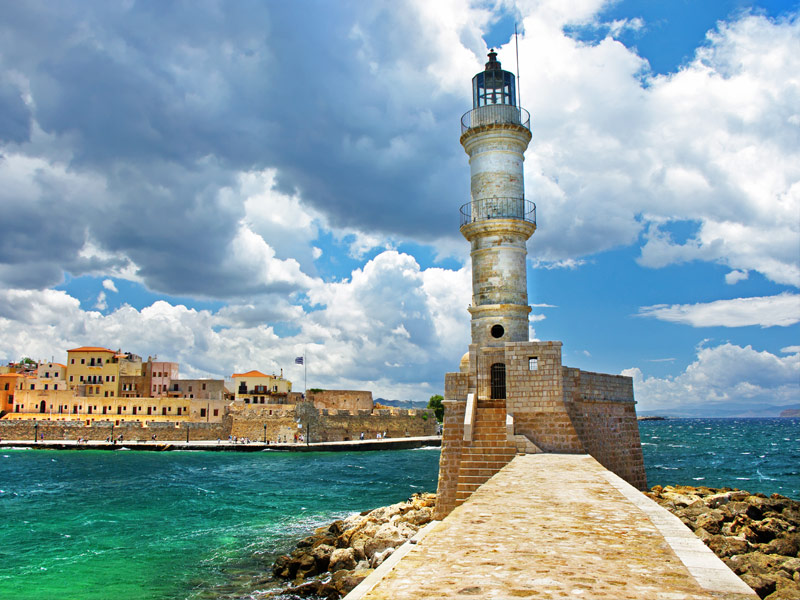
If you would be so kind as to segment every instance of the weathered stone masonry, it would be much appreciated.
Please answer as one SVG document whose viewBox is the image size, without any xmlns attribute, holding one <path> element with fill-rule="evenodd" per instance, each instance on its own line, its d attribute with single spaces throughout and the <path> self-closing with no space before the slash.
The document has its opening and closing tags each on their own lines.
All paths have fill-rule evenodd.
<svg viewBox="0 0 800 600">
<path fill-rule="evenodd" d="M 561 365 L 561 342 L 528 342 L 529 314 L 526 266 L 527 240 L 536 231 L 535 206 L 524 198 L 523 167 L 524 153 L 531 139 L 528 113 L 516 105 L 515 75 L 502 70 L 494 52 L 490 52 L 485 71 L 473 77 L 473 109 L 463 116 L 461 142 L 470 159 L 471 200 L 461 208 L 461 232 L 471 245 L 473 295 L 470 308 L 472 343 L 457 372 L 445 374 L 445 417 L 440 467 L 436 518 L 444 517 L 519 453 L 586 453 L 641 490 L 646 484 L 631 378 L 587 372 Z"/>
</svg>

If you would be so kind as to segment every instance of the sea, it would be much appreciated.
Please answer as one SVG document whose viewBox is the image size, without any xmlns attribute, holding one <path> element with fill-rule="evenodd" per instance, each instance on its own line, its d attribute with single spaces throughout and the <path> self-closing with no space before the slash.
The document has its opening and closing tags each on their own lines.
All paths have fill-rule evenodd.
<svg viewBox="0 0 800 600">
<path fill-rule="evenodd" d="M 0 449 L 0 599 L 149 600 L 259 599 L 280 586 L 270 575 L 272 561 L 315 528 L 354 513 L 405 500 L 414 493 L 436 490 L 439 449 L 304 453 L 272 452 L 249 453 L 201 452 L 73 451 Z M 800 499 L 800 419 L 678 419 L 639 422 L 649 485 L 686 484 L 737 488 Z"/>
</svg>

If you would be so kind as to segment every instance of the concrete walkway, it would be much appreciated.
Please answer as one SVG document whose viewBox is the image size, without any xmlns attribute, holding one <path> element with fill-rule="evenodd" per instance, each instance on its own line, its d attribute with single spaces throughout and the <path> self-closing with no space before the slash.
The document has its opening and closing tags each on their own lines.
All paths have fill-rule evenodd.
<svg viewBox="0 0 800 600">
<path fill-rule="evenodd" d="M 29 440 L 0 440 L 0 448 L 63 449 L 126 450 L 157 451 L 190 450 L 250 452 L 267 451 L 306 452 L 341 451 L 358 451 L 408 449 L 441 445 L 441 437 L 437 436 L 372 439 L 335 442 L 303 443 L 267 443 L 252 441 L 248 443 L 235 443 L 227 440 L 197 441 L 129 441 L 118 442 L 114 444 L 100 440 L 91 440 L 82 444 L 72 440 L 44 440 L 36 442 Z"/>
<path fill-rule="evenodd" d="M 488 599 L 665 600 L 752 600 L 758 597 L 703 544 L 682 522 L 586 455 L 539 454 L 519 456 L 473 494 L 471 498 L 442 521 L 430 525 L 415 542 L 399 549 L 394 563 L 385 564 L 347 596 L 346 600 Z"/>
</svg>

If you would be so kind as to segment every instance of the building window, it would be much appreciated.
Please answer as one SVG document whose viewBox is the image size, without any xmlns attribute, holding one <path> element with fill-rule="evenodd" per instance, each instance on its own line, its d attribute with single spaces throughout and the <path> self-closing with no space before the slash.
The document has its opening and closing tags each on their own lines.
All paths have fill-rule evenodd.
<svg viewBox="0 0 800 600">
<path fill-rule="evenodd" d="M 4 388 L 4 390 L 9 390 L 9 383 L 5 383 Z"/>
<path fill-rule="evenodd" d="M 114 395 L 114 391 L 110 391 L 110 396 L 113 397 Z"/>
<path fill-rule="evenodd" d="M 70 360 L 70 364 L 75 364 L 75 360 L 74 358 Z"/>
<path fill-rule="evenodd" d="M 73 376 L 71 375 L 70 375 L 69 380 L 71 382 L 75 381 L 73 380 Z"/>
<path fill-rule="evenodd" d="M 490 369 L 490 375 L 491 399 L 506 399 L 506 371 L 505 364 L 501 363 L 494 363 Z"/>
<path fill-rule="evenodd" d="M 81 364 L 85 364 L 85 359 L 83 358 L 81 358 Z"/>
<path fill-rule="evenodd" d="M 135 415 L 137 414 L 137 408 L 138 407 L 134 406 L 132 408 L 132 414 Z"/>
<path fill-rule="evenodd" d="M 538 357 L 529 357 L 529 371 L 537 371 L 538 369 Z"/>
<path fill-rule="evenodd" d="M 206 415 L 206 410 L 205 408 L 201 408 L 200 411 L 200 417 L 205 417 Z"/>
<path fill-rule="evenodd" d="M 206 390 L 206 385 L 204 382 L 202 385 L 202 390 Z"/>
<path fill-rule="evenodd" d="M 502 338 L 505 332 L 503 326 L 499 324 L 497 324 L 491 327 L 491 335 L 495 338 Z"/>
<path fill-rule="evenodd" d="M 104 394 L 105 397 L 108 397 L 109 395 L 109 393 L 107 389 Z"/>
<path fill-rule="evenodd" d="M 35 389 L 35 385 L 34 384 L 30 384 L 30 390 L 34 390 Z"/>
<path fill-rule="evenodd" d="M 54 384 L 54 388 L 52 389 L 57 390 L 58 390 L 58 384 Z"/>
<path fill-rule="evenodd" d="M 213 416 L 218 416 L 219 411 L 218 409 L 214 409 L 213 412 Z"/>
<path fill-rule="evenodd" d="M 49 389 L 48 384 L 44 384 L 44 390 L 48 390 Z"/>
</svg>

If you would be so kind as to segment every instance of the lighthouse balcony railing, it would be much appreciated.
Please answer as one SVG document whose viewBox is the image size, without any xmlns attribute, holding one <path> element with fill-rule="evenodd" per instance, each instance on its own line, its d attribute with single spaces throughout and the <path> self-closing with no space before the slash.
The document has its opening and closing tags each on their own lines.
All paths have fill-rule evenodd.
<svg viewBox="0 0 800 600">
<path fill-rule="evenodd" d="M 463 205 L 460 210 L 461 216 L 460 227 L 479 221 L 494 219 L 519 219 L 536 224 L 536 208 L 535 204 L 522 198 L 500 197 L 491 197 L 493 198 L 477 199 Z"/>
<path fill-rule="evenodd" d="M 461 120 L 461 130 L 462 134 L 471 129 L 489 125 L 502 124 L 512 124 L 521 126 L 530 130 L 530 116 L 527 110 L 513 105 L 501 104 L 493 104 L 478 107 L 464 114 Z"/>
</svg>

